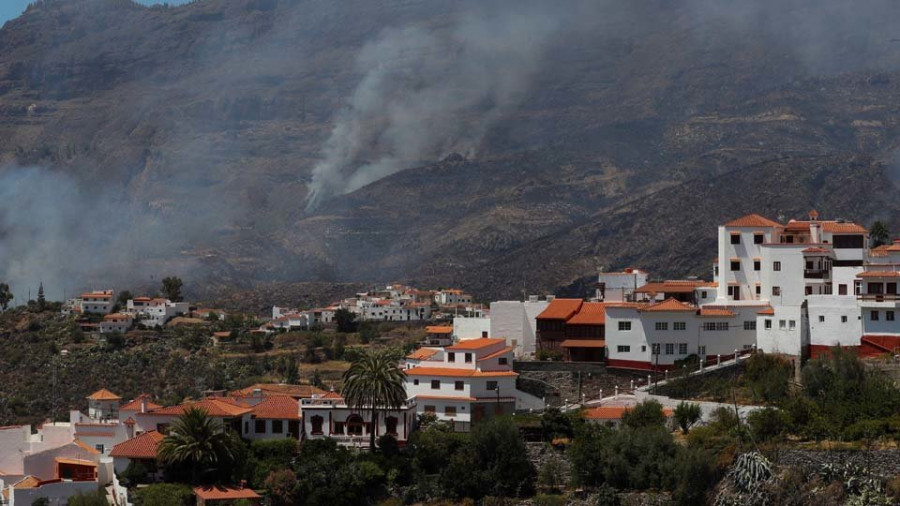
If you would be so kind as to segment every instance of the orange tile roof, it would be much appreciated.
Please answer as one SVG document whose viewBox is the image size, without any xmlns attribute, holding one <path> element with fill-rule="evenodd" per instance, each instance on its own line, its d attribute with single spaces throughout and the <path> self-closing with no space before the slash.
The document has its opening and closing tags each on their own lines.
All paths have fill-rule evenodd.
<svg viewBox="0 0 900 506">
<path fill-rule="evenodd" d="M 325 394 L 327 391 L 311 385 L 277 384 L 258 383 L 242 389 L 232 392 L 232 395 L 241 396 L 249 396 L 253 394 L 254 390 L 260 390 L 264 396 L 285 395 L 298 399 L 303 398 L 311 398 L 315 395 Z"/>
<path fill-rule="evenodd" d="M 87 444 L 81 440 L 77 438 L 73 439 L 73 443 L 80 447 L 82 449 L 88 452 L 88 453 L 96 455 L 101 453 L 93 447 Z"/>
<path fill-rule="evenodd" d="M 257 419 L 277 419 L 300 420 L 299 407 L 299 402 L 290 396 L 281 395 L 268 397 L 258 404 L 253 407 L 252 416 Z"/>
<path fill-rule="evenodd" d="M 545 308 L 543 312 L 538 315 L 537 319 L 567 320 L 573 316 L 581 307 L 584 301 L 581 299 L 566 299 L 556 298 Z"/>
<path fill-rule="evenodd" d="M 156 457 L 157 448 L 160 442 L 164 439 L 164 435 L 154 430 L 146 432 L 131 439 L 125 441 L 114 446 L 110 453 L 110 457 L 120 457 L 138 459 L 152 459 Z"/>
<path fill-rule="evenodd" d="M 632 406 L 599 406 L 585 409 L 582 413 L 582 417 L 586 419 L 613 420 L 617 420 L 623 418 L 624 414 L 632 409 Z M 674 415 L 674 411 L 670 408 L 663 407 L 662 411 L 665 417 L 670 417 Z"/>
<path fill-rule="evenodd" d="M 150 396 L 147 394 L 141 394 L 134 399 L 120 406 L 120 411 L 141 411 L 141 401 L 146 398 L 146 408 L 148 411 L 158 409 L 164 407 L 161 405 L 150 401 Z"/>
<path fill-rule="evenodd" d="M 194 494 L 198 497 L 206 501 L 227 500 L 254 499 L 262 497 L 249 488 L 240 488 L 240 489 L 217 486 L 215 487 L 198 487 L 194 488 Z"/>
<path fill-rule="evenodd" d="M 195 408 L 200 409 L 206 412 L 208 416 L 217 417 L 233 417 L 242 415 L 253 411 L 248 407 L 244 407 L 216 398 L 208 398 L 197 401 L 185 403 L 180 405 L 161 408 L 145 414 L 154 416 L 161 415 L 171 415 L 180 416 L 189 408 Z"/>
<path fill-rule="evenodd" d="M 133 318 L 130 316 L 131 315 L 118 313 L 119 314 L 112 314 L 106 315 L 104 316 L 104 320 L 125 320 Z"/>
<path fill-rule="evenodd" d="M 565 348 L 605 348 L 605 340 L 574 339 L 568 339 L 563 341 L 560 345 Z"/>
<path fill-rule="evenodd" d="M 735 313 L 730 310 L 723 308 L 700 308 L 699 316 L 727 317 L 735 316 Z"/>
<path fill-rule="evenodd" d="M 809 232 L 810 222 L 804 221 L 791 220 L 787 224 L 785 228 L 786 231 L 797 232 Z"/>
<path fill-rule="evenodd" d="M 55 462 L 64 464 L 84 466 L 97 467 L 97 463 L 92 461 L 80 459 L 67 458 L 61 457 L 53 458 Z"/>
<path fill-rule="evenodd" d="M 126 425 L 134 425 L 137 423 L 135 419 L 132 417 L 128 417 L 123 423 Z"/>
<path fill-rule="evenodd" d="M 478 362 L 489 360 L 503 355 L 512 352 L 514 348 L 512 347 L 506 347 L 495 352 L 489 354 L 477 359 Z"/>
<path fill-rule="evenodd" d="M 584 302 L 577 313 L 567 320 L 567 325 L 605 325 L 605 304 L 601 302 Z"/>
<path fill-rule="evenodd" d="M 478 338 L 461 341 L 453 346 L 445 348 L 450 351 L 466 351 L 479 350 L 491 346 L 503 343 L 505 343 L 505 340 L 500 338 Z"/>
<path fill-rule="evenodd" d="M 93 393 L 86 398 L 92 400 L 121 400 L 121 397 L 102 387 L 101 389 Z"/>
<path fill-rule="evenodd" d="M 407 359 L 422 360 L 428 359 L 438 353 L 439 350 L 428 348 L 420 348 L 406 356 Z"/>
<path fill-rule="evenodd" d="M 40 479 L 31 475 L 29 475 L 24 478 L 18 482 L 16 482 L 13 486 L 14 489 L 22 489 L 37 488 L 40 484 Z"/>
<path fill-rule="evenodd" d="M 81 295 L 82 298 L 97 298 L 104 299 L 111 298 L 112 294 L 108 293 L 98 292 L 86 292 Z"/>
<path fill-rule="evenodd" d="M 831 253 L 831 250 L 821 247 L 817 246 L 813 246 L 802 250 L 802 253 Z"/>
<path fill-rule="evenodd" d="M 416 395 L 414 399 L 421 400 L 433 400 L 456 401 L 465 401 L 472 402 L 478 400 L 474 397 L 456 396 L 423 395 Z"/>
<path fill-rule="evenodd" d="M 426 376 L 449 377 L 480 377 L 503 376 L 517 376 L 517 373 L 510 371 L 479 371 L 475 369 L 442 368 L 440 367 L 415 367 L 405 371 L 408 376 Z"/>
<path fill-rule="evenodd" d="M 453 326 L 427 326 L 425 331 L 429 334 L 451 334 L 453 330 Z"/>
<path fill-rule="evenodd" d="M 726 223 L 724 226 L 729 227 L 780 227 L 783 226 L 779 223 L 764 217 L 758 214 L 749 214 Z"/>
<path fill-rule="evenodd" d="M 333 391 L 329 391 L 320 397 L 320 398 L 325 399 L 342 399 L 342 396 L 338 393 Z"/>
<path fill-rule="evenodd" d="M 832 221 L 823 222 L 823 231 L 831 233 L 858 233 L 867 234 L 868 232 L 866 228 L 855 223 L 840 223 Z"/>
<path fill-rule="evenodd" d="M 640 311 L 670 312 L 689 311 L 696 311 L 696 308 L 672 298 L 669 298 L 662 302 L 644 308 Z"/>
<path fill-rule="evenodd" d="M 857 273 L 857 277 L 862 278 L 872 278 L 895 277 L 900 277 L 900 272 L 896 271 L 866 271 L 858 274 Z"/>
<path fill-rule="evenodd" d="M 765 308 L 757 312 L 757 314 L 762 315 L 774 315 L 775 313 L 774 308 L 770 307 Z"/>
</svg>

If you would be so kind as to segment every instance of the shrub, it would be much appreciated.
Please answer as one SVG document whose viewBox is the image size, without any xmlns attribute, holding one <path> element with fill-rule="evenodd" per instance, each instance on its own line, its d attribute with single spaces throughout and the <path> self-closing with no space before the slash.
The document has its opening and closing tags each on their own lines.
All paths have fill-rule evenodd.
<svg viewBox="0 0 900 506">
<path fill-rule="evenodd" d="M 665 416 L 663 412 L 662 405 L 654 399 L 650 399 L 636 405 L 633 409 L 626 411 L 622 419 L 622 423 L 627 426 L 633 428 L 665 426 Z"/>
<path fill-rule="evenodd" d="M 265 480 L 264 484 L 272 506 L 289 506 L 295 503 L 298 480 L 294 472 L 288 469 L 284 469 L 271 472 Z"/>
<path fill-rule="evenodd" d="M 691 426 L 700 420 L 702 414 L 700 406 L 694 403 L 690 403 L 682 401 L 676 407 L 674 411 L 674 417 L 676 422 L 681 429 L 683 434 L 687 434 Z"/>
<path fill-rule="evenodd" d="M 593 495 L 591 504 L 594 506 L 621 506 L 622 502 L 616 489 L 605 483 L 599 486 Z"/>
<path fill-rule="evenodd" d="M 533 499 L 533 504 L 536 506 L 565 506 L 567 503 L 567 499 L 565 496 L 552 494 L 537 494 Z"/>
<path fill-rule="evenodd" d="M 99 490 L 93 493 L 80 493 L 70 498 L 68 502 L 68 506 L 108 506 L 109 504 L 105 490 Z"/>
<path fill-rule="evenodd" d="M 747 417 L 747 424 L 752 434 L 757 442 L 763 442 L 774 438 L 782 434 L 786 429 L 788 425 L 788 415 L 782 411 L 774 408 L 764 408 L 750 413 Z"/>
<path fill-rule="evenodd" d="M 193 504 L 193 491 L 189 486 L 181 484 L 162 483 L 150 485 L 146 487 L 135 489 L 135 506 L 188 506 Z"/>
</svg>

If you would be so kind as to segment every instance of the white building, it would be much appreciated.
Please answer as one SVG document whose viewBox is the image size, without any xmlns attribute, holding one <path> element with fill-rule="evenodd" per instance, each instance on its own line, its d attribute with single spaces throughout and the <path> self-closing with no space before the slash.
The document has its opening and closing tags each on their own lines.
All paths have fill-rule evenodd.
<svg viewBox="0 0 900 506">
<path fill-rule="evenodd" d="M 114 293 L 113 289 L 100 291 L 84 292 L 75 302 L 76 307 L 83 313 L 109 314 L 112 310 L 115 304 Z"/>
<path fill-rule="evenodd" d="M 103 320 L 99 324 L 99 329 L 101 334 L 114 332 L 125 333 L 133 326 L 133 316 L 126 313 L 116 313 L 114 314 L 105 315 Z"/>
<path fill-rule="evenodd" d="M 527 301 L 500 301 L 492 302 L 490 306 L 491 319 L 489 336 L 505 339 L 507 346 L 512 347 L 516 357 L 531 356 L 536 352 L 537 340 L 537 316 L 543 312 L 554 298 L 550 295 L 544 300 L 539 300 L 538 296 L 530 296 Z"/>
<path fill-rule="evenodd" d="M 150 327 L 163 326 L 169 319 L 187 314 L 191 311 L 189 303 L 183 302 L 173 302 L 167 299 L 160 298 L 138 297 L 127 301 L 125 313 L 133 315 L 136 321 L 145 326 Z"/>
<path fill-rule="evenodd" d="M 489 315 L 484 317 L 455 317 L 453 320 L 452 331 L 453 339 L 458 342 L 459 341 L 477 338 L 491 337 L 490 333 L 491 327 L 491 319 Z"/>
<path fill-rule="evenodd" d="M 438 290 L 434 295 L 434 300 L 439 306 L 460 305 L 464 305 L 471 304 L 473 299 L 471 295 L 465 293 L 461 290 L 455 289 Z"/>
<path fill-rule="evenodd" d="M 472 424 L 489 417 L 512 414 L 515 410 L 519 393 L 516 388 L 516 374 L 512 369 L 513 349 L 502 338 L 483 338 L 463 341 L 455 345 L 444 348 L 423 348 L 408 356 L 405 366 L 407 397 L 416 404 L 416 414 L 433 414 L 439 420 L 449 422 L 459 431 L 469 431 Z"/>
<path fill-rule="evenodd" d="M 598 301 L 613 302 L 634 301 L 634 293 L 636 289 L 647 284 L 648 277 L 648 273 L 639 269 L 631 268 L 627 268 L 621 272 L 601 272 L 598 277 L 595 299 Z"/>
<path fill-rule="evenodd" d="M 403 446 L 406 442 L 416 425 L 416 406 L 414 401 L 410 400 L 398 410 L 378 410 L 374 425 L 371 409 L 349 406 L 341 396 L 333 391 L 325 394 L 316 394 L 313 398 L 301 400 L 302 423 L 304 437 L 310 439 L 332 438 L 342 445 L 368 448 L 372 431 L 374 431 L 376 440 L 383 435 L 391 435 Z"/>
</svg>

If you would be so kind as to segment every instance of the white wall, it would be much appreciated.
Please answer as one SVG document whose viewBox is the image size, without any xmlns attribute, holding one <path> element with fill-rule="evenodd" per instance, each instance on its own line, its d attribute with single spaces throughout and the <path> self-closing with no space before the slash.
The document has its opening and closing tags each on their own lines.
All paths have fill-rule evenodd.
<svg viewBox="0 0 900 506">
<path fill-rule="evenodd" d="M 758 349 L 767 353 L 779 353 L 793 355 L 801 355 L 804 344 L 808 344 L 808 337 L 803 330 L 806 323 L 799 306 L 773 306 L 776 315 L 759 315 L 757 323 L 757 345 Z M 771 321 L 771 328 L 766 330 L 765 325 L 766 320 Z M 794 328 L 789 324 L 794 321 Z M 784 327 L 780 324 L 784 320 Z"/>
<path fill-rule="evenodd" d="M 463 340 L 475 338 L 481 338 L 483 332 L 487 332 L 487 337 L 491 337 L 490 331 L 491 329 L 491 317 L 485 317 L 475 318 L 469 317 L 455 317 L 453 320 L 453 337 L 457 340 Z"/>
<path fill-rule="evenodd" d="M 816 346 L 859 346 L 862 329 L 860 319 L 860 310 L 857 304 L 856 297 L 852 295 L 852 282 L 849 289 L 850 295 L 845 296 L 831 295 L 813 295 L 808 297 L 808 309 L 810 332 L 810 344 Z M 846 318 L 846 322 L 841 319 Z"/>
<path fill-rule="evenodd" d="M 536 346 L 536 318 L 550 303 L 546 301 L 529 302 L 511 301 L 497 301 L 491 303 L 491 321 L 490 336 L 497 338 L 504 338 L 508 346 L 514 347 L 514 353 L 518 357 L 535 354 Z"/>
<path fill-rule="evenodd" d="M 66 481 L 43 485 L 39 488 L 21 489 L 11 489 L 9 506 L 29 506 L 38 498 L 48 498 L 50 506 L 64 506 L 68 503 L 68 499 L 79 494 L 89 494 L 97 491 L 99 487 L 97 482 L 77 482 Z"/>
<path fill-rule="evenodd" d="M 740 300 L 759 300 L 755 292 L 756 283 L 761 281 L 759 272 L 753 270 L 753 259 L 757 257 L 762 258 L 762 244 L 755 244 L 754 239 L 755 232 L 763 232 L 763 243 L 773 242 L 775 233 L 773 228 L 759 227 L 730 227 L 720 226 L 718 230 L 718 260 L 719 269 L 717 297 L 720 302 L 729 299 L 727 295 L 729 283 L 738 283 L 740 288 Z M 740 259 L 740 271 L 731 271 L 730 263 L 732 257 Z M 740 239 L 740 244 L 731 244 L 731 232 L 738 232 Z M 765 290 L 760 298 L 765 299 Z"/>
</svg>

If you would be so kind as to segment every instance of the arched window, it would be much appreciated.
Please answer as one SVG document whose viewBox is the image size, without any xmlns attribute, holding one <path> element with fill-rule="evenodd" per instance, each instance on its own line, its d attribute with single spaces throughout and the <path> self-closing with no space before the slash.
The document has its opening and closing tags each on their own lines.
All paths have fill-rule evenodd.
<svg viewBox="0 0 900 506">
<path fill-rule="evenodd" d="M 324 421 L 322 416 L 316 415 L 311 418 L 312 429 L 311 433 L 315 435 L 319 435 L 323 434 L 323 421 Z"/>
<path fill-rule="evenodd" d="M 387 416 L 385 420 L 386 433 L 395 436 L 397 435 L 397 431 L 398 421 L 397 417 L 391 416 Z"/>
<path fill-rule="evenodd" d="M 359 436 L 363 435 L 364 428 L 365 424 L 362 418 L 358 414 L 354 414 L 349 416 L 346 420 L 347 432 L 348 435 L 355 435 Z"/>
</svg>

